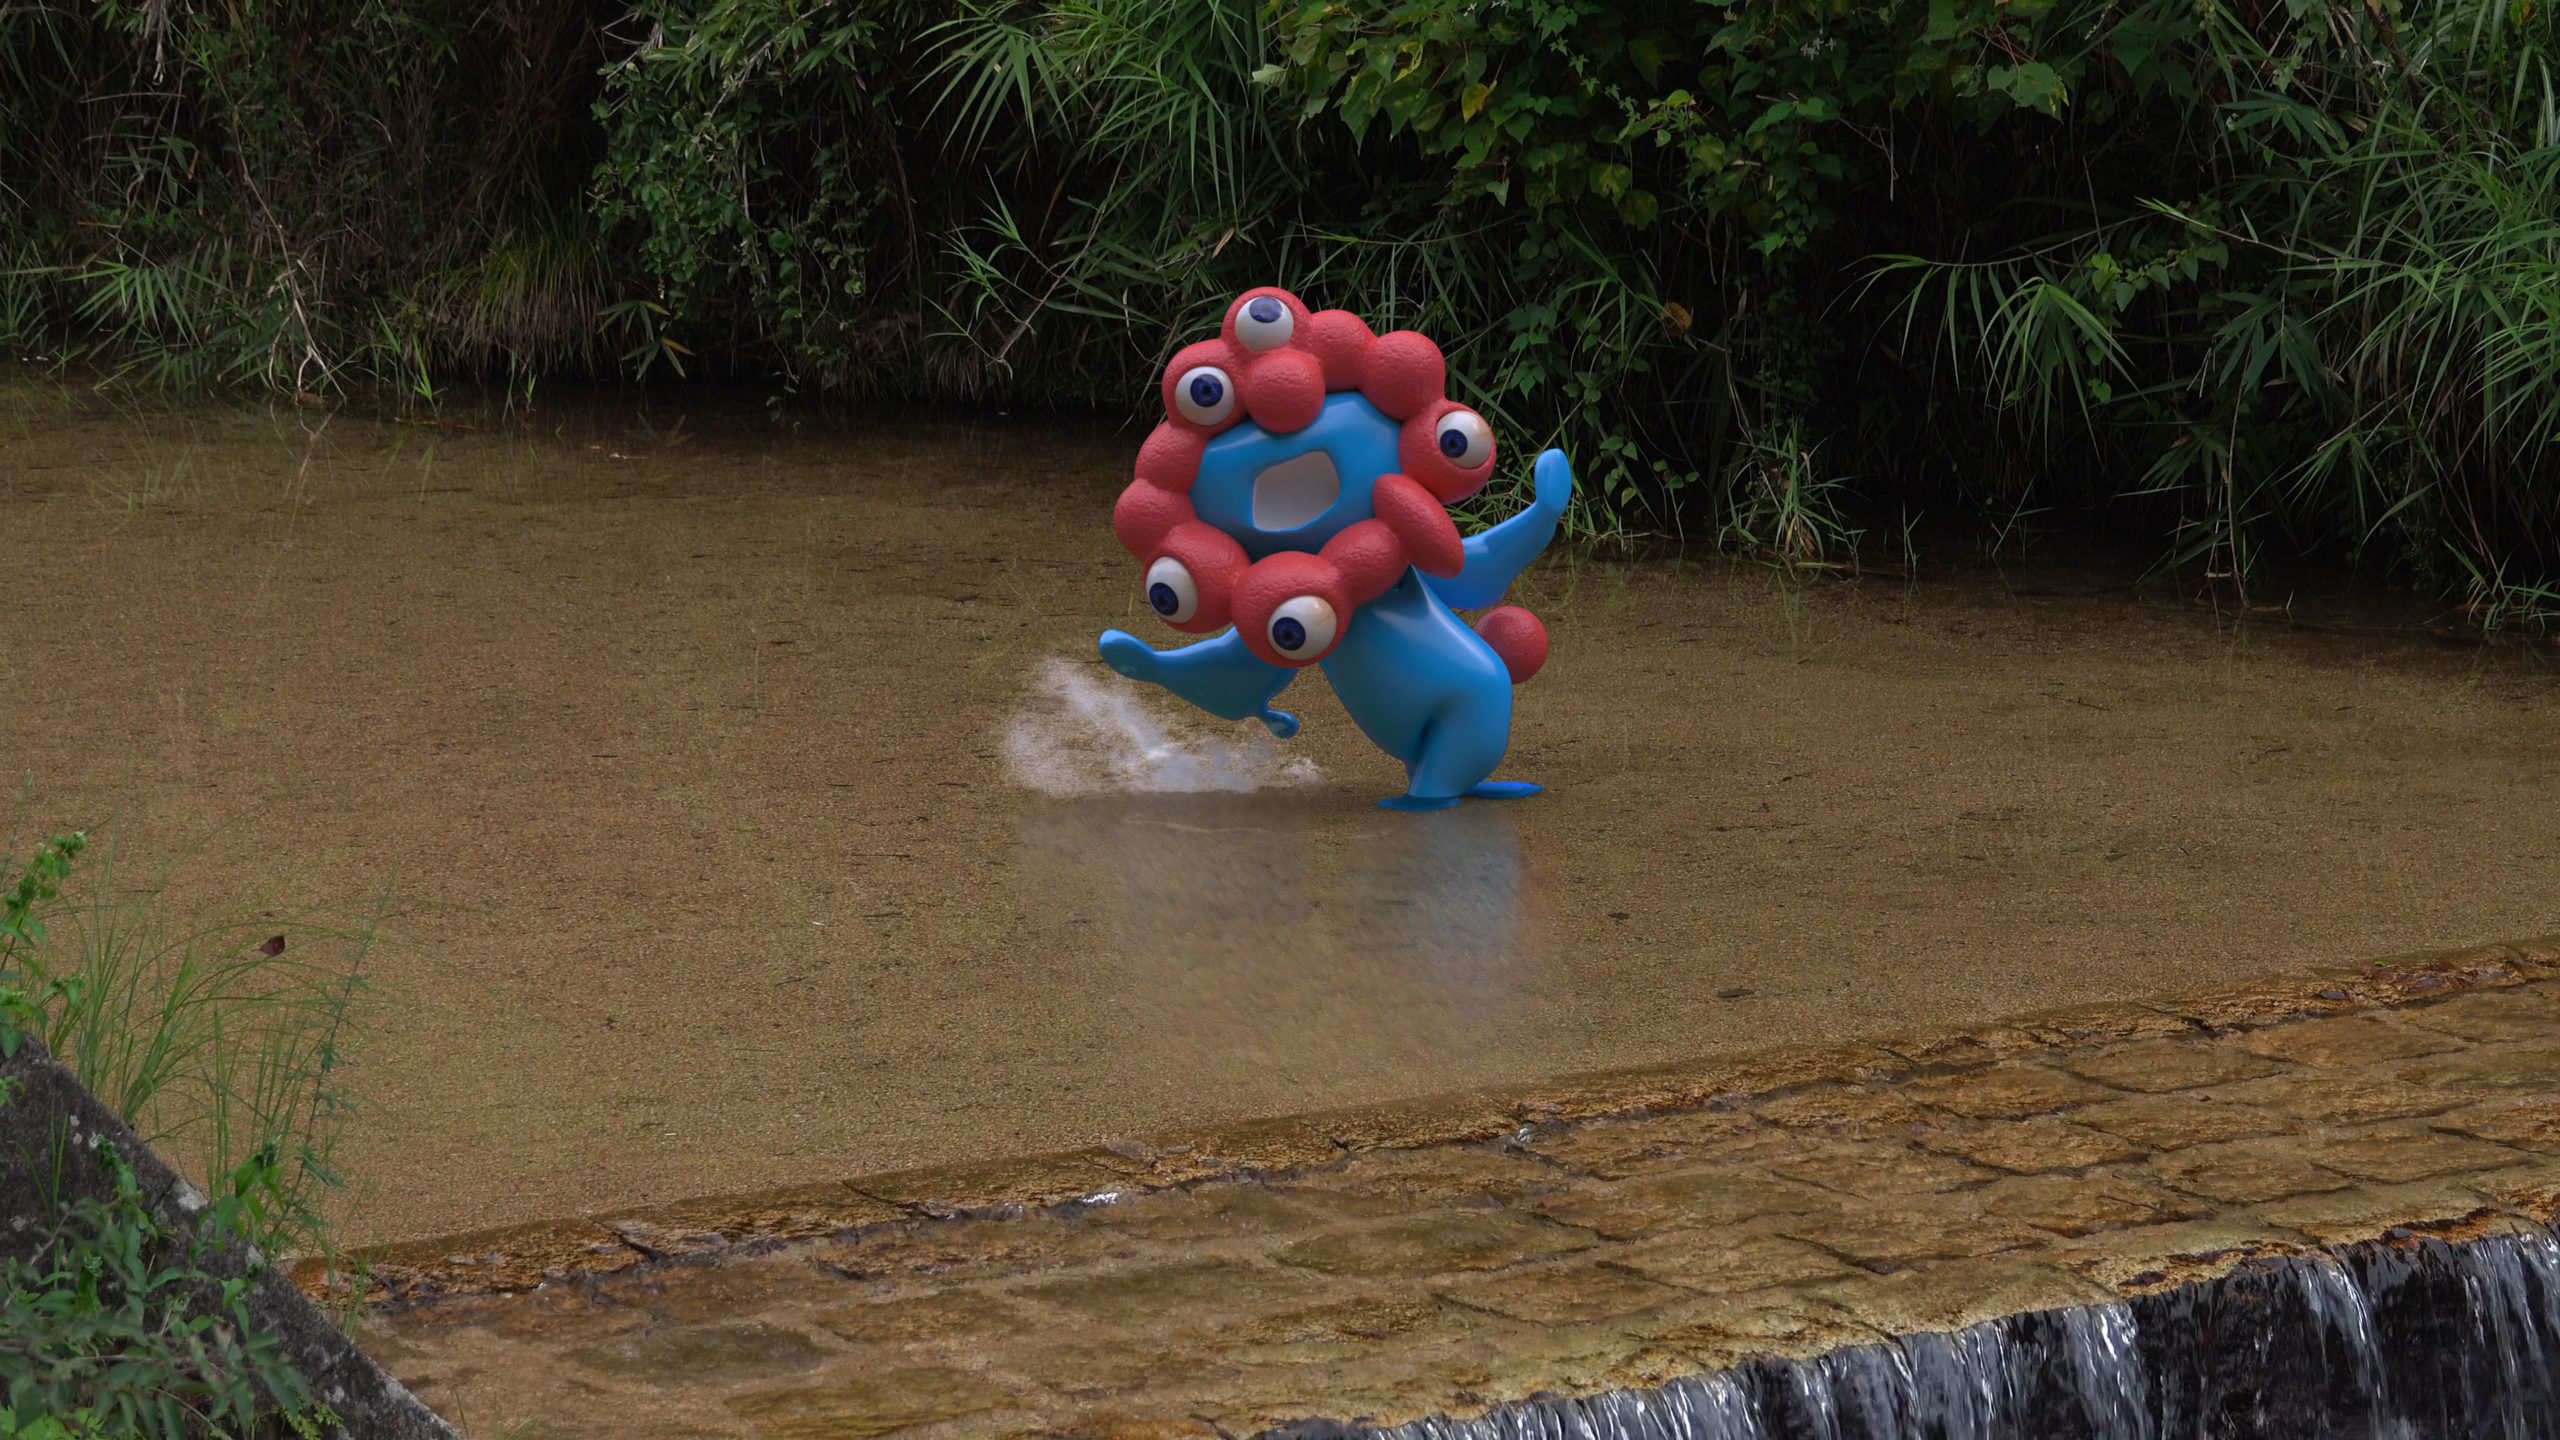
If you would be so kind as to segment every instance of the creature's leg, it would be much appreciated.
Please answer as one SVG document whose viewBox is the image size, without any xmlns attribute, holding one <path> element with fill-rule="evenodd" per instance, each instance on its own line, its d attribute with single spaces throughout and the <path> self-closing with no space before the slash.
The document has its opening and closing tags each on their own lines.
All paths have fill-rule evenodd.
<svg viewBox="0 0 2560 1440">
<path fill-rule="evenodd" d="M 1458 575 L 1448 578 L 1426 578 L 1426 583 L 1451 610 L 1479 609 L 1496 605 L 1511 582 L 1548 544 L 1570 500 L 1574 482 L 1568 461 L 1561 450 L 1550 449 L 1539 456 L 1534 467 L 1534 499 L 1530 507 L 1464 542 L 1465 564 Z"/>
<path fill-rule="evenodd" d="M 1168 651 L 1157 651 L 1130 633 L 1114 629 L 1101 635 L 1099 653 L 1111 668 L 1125 677 L 1159 685 L 1211 714 L 1227 719 L 1259 718 L 1276 738 L 1291 738 L 1300 726 L 1295 716 L 1271 709 L 1269 702 L 1297 676 L 1297 669 L 1268 664 L 1252 654 L 1232 628 L 1211 639 Z"/>
<path fill-rule="evenodd" d="M 1408 761 L 1409 786 L 1406 794 L 1380 802 L 1386 809 L 1440 809 L 1469 794 L 1503 795 L 1535 792 L 1535 786 L 1517 790 L 1515 782 L 1485 782 L 1485 777 L 1500 763 L 1508 743 L 1512 696 L 1507 683 L 1473 687 L 1473 692 L 1446 706 L 1424 729 Z"/>
</svg>

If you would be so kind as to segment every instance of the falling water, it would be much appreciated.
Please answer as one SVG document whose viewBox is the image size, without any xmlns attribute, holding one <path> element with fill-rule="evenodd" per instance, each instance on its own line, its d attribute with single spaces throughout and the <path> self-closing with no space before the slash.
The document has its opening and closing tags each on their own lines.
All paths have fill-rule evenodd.
<svg viewBox="0 0 2560 1440">
<path fill-rule="evenodd" d="M 2016 1315 L 1949 1333 L 1911 1335 L 1798 1361 L 1762 1361 L 1712 1376 L 1582 1399 L 1538 1398 L 1470 1420 L 1433 1419 L 1367 1433 L 1379 1440 L 2286 1440 L 2522 1440 L 2560 1435 L 2560 1377 L 2552 1370 L 2560 1334 L 2560 1243 L 2539 1232 L 2455 1245 L 2434 1241 L 2360 1247 L 2340 1255 L 2251 1262 L 2226 1277 L 2118 1304 Z M 1363 1428 L 1319 1423 L 1291 1427 L 1296 1440 Z"/>
<path fill-rule="evenodd" d="M 1096 675 L 1092 668 L 1052 659 L 1039 668 L 1003 739 L 1008 772 L 1017 784 L 1053 796 L 1253 790 L 1313 783 L 1322 777 L 1312 761 L 1301 756 L 1284 758 L 1258 725 L 1244 741 L 1152 711 L 1135 683 Z"/>
</svg>

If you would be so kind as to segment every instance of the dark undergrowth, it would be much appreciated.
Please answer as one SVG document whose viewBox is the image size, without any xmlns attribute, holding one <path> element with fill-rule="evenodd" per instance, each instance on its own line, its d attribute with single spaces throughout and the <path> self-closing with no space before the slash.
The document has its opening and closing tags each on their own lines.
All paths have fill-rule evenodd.
<svg viewBox="0 0 2560 1440">
<path fill-rule="evenodd" d="M 464 378 L 531 392 L 545 378 L 746 379 L 778 397 L 934 398 L 1111 412 L 1144 407 L 1155 368 L 1242 287 L 1268 282 L 1436 337 L 1518 461 L 1550 442 L 1573 451 L 1585 486 L 1571 525 L 1585 537 L 1679 534 L 1814 574 L 1891 562 L 1915 525 L 1960 523 L 1994 544 L 2046 512 L 2083 511 L 2244 605 L 2272 560 L 2342 566 L 2453 599 L 2487 627 L 2544 624 L 2560 602 L 2560 125 L 2544 0 L 1500 0 L 643 0 L 635 10 L 571 0 L 0 4 L 0 341 L 152 383 L 265 386 L 317 397 L 382 386 L 420 406 Z"/>
</svg>

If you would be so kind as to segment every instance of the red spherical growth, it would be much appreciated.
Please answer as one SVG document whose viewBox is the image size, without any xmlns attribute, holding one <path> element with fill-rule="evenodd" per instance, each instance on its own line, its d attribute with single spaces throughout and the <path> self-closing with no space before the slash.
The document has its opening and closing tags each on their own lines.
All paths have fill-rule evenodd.
<svg viewBox="0 0 2560 1440">
<path fill-rule="evenodd" d="M 1142 446 L 1135 465 L 1136 479 L 1178 494 L 1187 494 L 1196 479 L 1207 437 L 1198 432 L 1185 429 L 1168 421 L 1160 423 Z"/>
<path fill-rule="evenodd" d="M 1541 669 L 1549 653 L 1549 640 L 1543 625 L 1532 612 L 1518 606 L 1501 606 L 1485 612 L 1474 621 L 1474 629 L 1503 661 L 1514 685 L 1526 682 Z"/>
<path fill-rule="evenodd" d="M 1317 359 L 1323 370 L 1325 388 L 1329 393 L 1359 389 L 1364 383 L 1369 353 L 1377 338 L 1366 323 L 1350 312 L 1336 309 L 1313 313 L 1299 343 Z"/>
<path fill-rule="evenodd" d="M 1455 503 L 1477 492 L 1491 477 L 1494 466 L 1494 446 L 1489 428 L 1472 409 L 1441 399 L 1404 422 L 1398 436 L 1398 455 L 1405 472 L 1443 503 Z M 1448 442 L 1453 432 L 1463 437 L 1465 444 L 1454 457 Z"/>
<path fill-rule="evenodd" d="M 1176 526 L 1165 535 L 1155 553 L 1143 557 L 1151 572 L 1160 560 L 1171 558 L 1184 568 L 1197 599 L 1189 617 L 1179 619 L 1159 614 L 1173 628 L 1191 633 L 1213 633 L 1230 623 L 1234 593 L 1249 564 L 1245 553 L 1234 539 L 1207 523 L 1194 520 Z"/>
<path fill-rule="evenodd" d="M 1389 524 L 1377 518 L 1353 523 L 1323 544 L 1318 556 L 1336 567 L 1340 573 L 1345 594 L 1354 606 L 1365 605 L 1383 595 L 1397 583 L 1410 562 L 1407 550 Z"/>
<path fill-rule="evenodd" d="M 1333 648 L 1351 622 L 1354 606 L 1338 567 L 1316 555 L 1285 550 L 1252 563 L 1234 588 L 1231 611 L 1238 635 L 1256 656 L 1272 664 L 1298 668 L 1315 663 Z M 1284 618 L 1295 622 L 1305 642 L 1294 654 L 1277 647 L 1273 632 Z M 1318 602 L 1312 607 L 1298 603 L 1307 600 Z"/>
<path fill-rule="evenodd" d="M 1391 473 L 1379 476 L 1372 486 L 1372 510 L 1397 536 L 1412 565 L 1433 576 L 1455 576 L 1464 565 L 1463 541 L 1440 501 L 1417 483 L 1402 474 Z"/>
<path fill-rule="evenodd" d="M 1114 507 L 1113 524 L 1116 537 L 1129 552 L 1143 560 L 1150 559 L 1167 533 L 1182 523 L 1196 521 L 1196 511 L 1187 497 L 1140 478 L 1125 488 Z"/>
<path fill-rule="evenodd" d="M 1245 418 L 1239 383 L 1251 358 L 1222 339 L 1195 343 L 1177 352 L 1161 380 L 1161 396 L 1168 422 L 1205 438 L 1222 432 Z"/>
<path fill-rule="evenodd" d="M 1221 338 L 1247 353 L 1264 353 L 1291 343 L 1304 335 L 1311 317 L 1305 305 L 1295 296 L 1277 287 L 1264 286 L 1248 290 L 1231 303 L 1222 322 Z M 1255 299 L 1269 298 L 1279 303 L 1282 313 L 1268 320 L 1255 315 L 1250 308 Z"/>
<path fill-rule="evenodd" d="M 1360 390 L 1382 412 L 1399 421 L 1411 418 L 1445 397 L 1446 363 L 1436 344 L 1416 331 L 1396 331 L 1379 337 L 1368 350 Z"/>
<path fill-rule="evenodd" d="M 1244 379 L 1244 403 L 1254 422 L 1268 432 L 1285 433 L 1305 428 L 1320 415 L 1326 393 L 1321 365 L 1313 356 L 1297 349 L 1277 349 L 1254 359 Z"/>
</svg>

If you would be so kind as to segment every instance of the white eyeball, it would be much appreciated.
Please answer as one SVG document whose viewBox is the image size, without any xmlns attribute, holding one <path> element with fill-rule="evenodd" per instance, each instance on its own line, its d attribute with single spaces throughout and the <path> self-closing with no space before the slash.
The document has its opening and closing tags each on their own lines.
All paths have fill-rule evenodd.
<svg viewBox="0 0 2560 1440">
<path fill-rule="evenodd" d="M 1178 624 L 1188 622 L 1197 614 L 1199 603 L 1196 585 L 1187 568 L 1177 559 L 1166 555 L 1158 559 L 1150 566 L 1146 576 L 1146 592 L 1151 606 L 1166 622 Z"/>
<path fill-rule="evenodd" d="M 1246 348 L 1258 352 L 1270 350 L 1288 342 L 1294 331 L 1294 315 L 1288 306 L 1276 297 L 1266 295 L 1256 297 L 1244 304 L 1236 317 L 1237 338 Z"/>
<path fill-rule="evenodd" d="M 1487 463 L 1493 452 L 1493 438 L 1489 425 L 1473 411 L 1457 408 L 1446 413 L 1436 423 L 1436 442 L 1439 452 L 1459 469 L 1473 469 Z"/>
<path fill-rule="evenodd" d="M 1198 425 L 1214 425 L 1222 422 L 1234 411 L 1235 385 L 1223 370 L 1212 366 L 1200 366 L 1187 371 L 1178 379 L 1174 388 L 1175 405 L 1182 417 Z"/>
<path fill-rule="evenodd" d="M 1336 614 L 1328 602 L 1317 596 L 1297 596 L 1278 606 L 1269 623 L 1267 633 L 1274 649 L 1292 659 L 1322 655 L 1332 645 L 1337 629 Z"/>
</svg>

